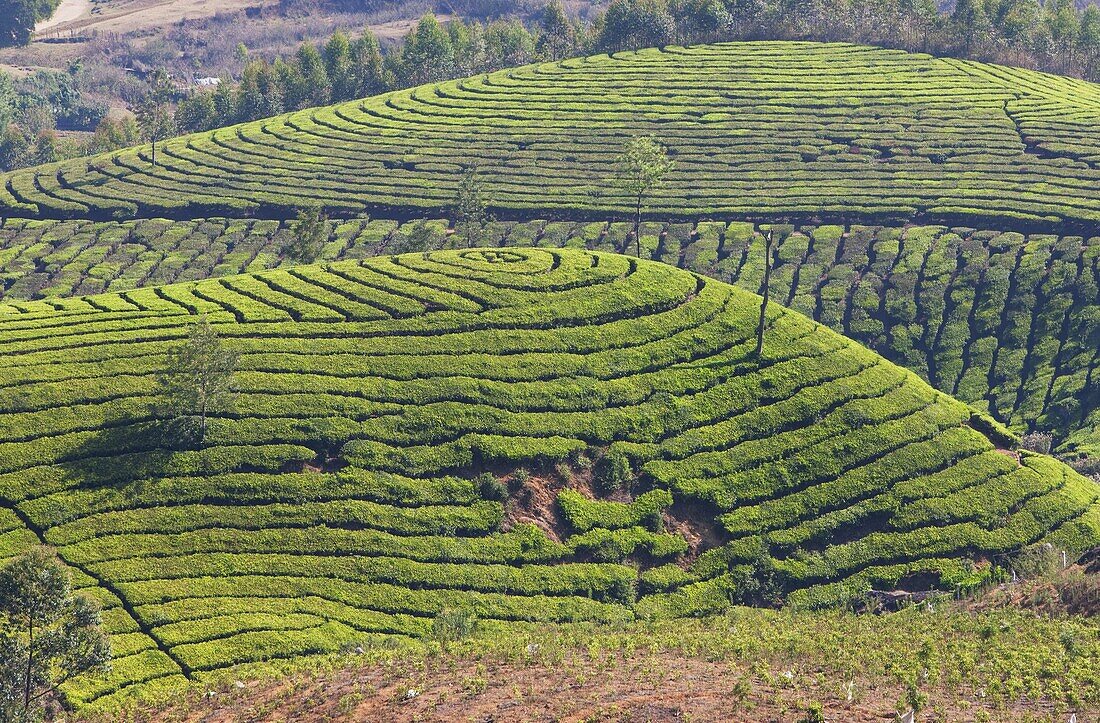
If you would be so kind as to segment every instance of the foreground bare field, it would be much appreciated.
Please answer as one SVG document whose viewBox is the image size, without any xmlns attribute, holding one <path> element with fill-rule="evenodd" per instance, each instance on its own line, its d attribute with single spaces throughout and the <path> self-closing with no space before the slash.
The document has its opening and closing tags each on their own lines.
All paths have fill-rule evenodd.
<svg viewBox="0 0 1100 723">
<path fill-rule="evenodd" d="M 583 653 L 562 661 L 512 662 L 501 660 L 469 661 L 444 656 L 423 662 L 347 669 L 318 675 L 303 675 L 279 682 L 221 686 L 211 697 L 191 697 L 185 703 L 138 718 L 152 722 L 225 723 L 240 721 L 375 721 L 391 723 L 421 721 L 631 721 L 717 723 L 724 721 L 806 721 L 813 704 L 820 704 L 826 720 L 859 723 L 894 720 L 907 695 L 904 685 L 854 685 L 849 702 L 846 681 L 815 669 L 795 669 L 789 682 L 783 673 L 774 677 L 747 669 L 743 664 L 709 661 L 681 654 L 639 652 L 632 656 L 613 654 L 592 659 Z M 997 708 L 984 702 L 980 690 L 961 698 L 938 689 L 930 692 L 923 720 L 1067 721 L 1067 713 L 1043 701 L 1021 702 Z M 1095 713 L 1077 712 L 1078 722 L 1100 720 Z"/>
</svg>

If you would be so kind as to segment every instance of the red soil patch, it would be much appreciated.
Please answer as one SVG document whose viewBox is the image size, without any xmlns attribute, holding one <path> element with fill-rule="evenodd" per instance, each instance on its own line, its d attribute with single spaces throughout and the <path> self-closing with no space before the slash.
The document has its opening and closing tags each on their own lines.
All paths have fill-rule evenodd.
<svg viewBox="0 0 1100 723">
<path fill-rule="evenodd" d="M 571 532 L 567 521 L 562 517 L 556 501 L 560 491 L 567 488 L 572 489 L 592 499 L 602 499 L 629 503 L 634 499 L 628 491 L 620 489 L 610 495 L 602 497 L 596 493 L 591 469 L 568 467 L 568 476 L 557 473 L 532 474 L 521 485 L 516 479 L 515 472 L 510 472 L 500 478 L 513 490 L 505 503 L 503 529 L 507 530 L 521 523 L 533 524 L 543 530 L 553 541 L 562 542 Z"/>
<path fill-rule="evenodd" d="M 559 542 L 569 535 L 568 524 L 561 516 L 556 501 L 558 492 L 566 486 L 563 481 L 553 477 L 531 475 L 518 489 L 509 495 L 504 507 L 504 522 L 501 529 L 508 530 L 521 523 L 533 524 L 538 527 L 552 540 Z M 518 485 L 513 473 L 503 480 L 513 489 Z"/>
<path fill-rule="evenodd" d="M 689 552 L 680 558 L 679 564 L 686 569 L 704 552 L 724 544 L 723 534 L 715 520 L 717 512 L 701 503 L 680 501 L 664 512 L 663 518 L 666 531 L 684 537 L 689 544 Z"/>
</svg>

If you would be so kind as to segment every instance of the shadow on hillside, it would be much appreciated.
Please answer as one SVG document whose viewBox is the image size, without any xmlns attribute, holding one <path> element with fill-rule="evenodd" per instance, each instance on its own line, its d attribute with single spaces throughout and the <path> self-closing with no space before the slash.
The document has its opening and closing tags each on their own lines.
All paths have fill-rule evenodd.
<svg viewBox="0 0 1100 723">
<path fill-rule="evenodd" d="M 60 471 L 67 487 L 132 489 L 135 495 L 140 493 L 145 481 L 167 476 L 212 473 L 220 466 L 216 449 L 199 450 L 185 430 L 164 420 L 151 420 L 106 427 L 83 434 L 83 439 L 64 455 L 64 460 L 50 468 Z"/>
</svg>

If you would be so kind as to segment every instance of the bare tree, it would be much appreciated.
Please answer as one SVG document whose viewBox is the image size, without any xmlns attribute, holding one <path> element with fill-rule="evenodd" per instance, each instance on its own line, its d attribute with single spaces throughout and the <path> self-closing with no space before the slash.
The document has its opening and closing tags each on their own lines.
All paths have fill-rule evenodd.
<svg viewBox="0 0 1100 723">
<path fill-rule="evenodd" d="M 765 249 L 764 274 L 761 293 L 762 297 L 756 336 L 757 340 L 755 352 L 757 359 L 762 355 L 767 307 L 770 295 L 770 277 L 772 262 L 772 248 L 774 236 L 774 229 L 769 229 L 765 237 Z"/>
</svg>

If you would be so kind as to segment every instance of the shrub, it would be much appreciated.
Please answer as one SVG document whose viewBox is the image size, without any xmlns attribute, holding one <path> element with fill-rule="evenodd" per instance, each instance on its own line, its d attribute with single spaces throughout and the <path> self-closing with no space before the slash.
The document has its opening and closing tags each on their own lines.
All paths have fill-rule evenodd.
<svg viewBox="0 0 1100 723">
<path fill-rule="evenodd" d="M 469 610 L 458 608 L 443 608 L 433 619 L 431 631 L 432 637 L 446 649 L 448 644 L 468 637 L 477 629 L 477 616 Z"/>
<path fill-rule="evenodd" d="M 784 590 L 783 577 L 771 555 L 761 546 L 747 563 L 733 567 L 730 574 L 733 585 L 732 602 L 744 605 L 755 605 L 776 606 L 781 603 Z"/>
<path fill-rule="evenodd" d="M 486 472 L 479 475 L 475 481 L 477 486 L 478 493 L 483 499 L 495 501 L 503 501 L 508 495 L 508 488 L 504 482 L 490 472 Z"/>
<path fill-rule="evenodd" d="M 1020 449 L 1040 454 L 1049 454 L 1052 447 L 1053 438 L 1050 433 L 1034 432 L 1030 432 L 1022 437 L 1019 445 Z"/>
<path fill-rule="evenodd" d="M 1062 569 L 1061 552 L 1049 543 L 1043 543 L 1022 550 L 1011 558 L 1009 565 L 1019 576 L 1026 578 L 1042 578 L 1055 574 Z"/>
<path fill-rule="evenodd" d="M 638 584 L 637 579 L 631 579 L 620 577 L 614 579 L 611 585 L 606 591 L 605 602 L 614 602 L 625 605 L 632 605 L 636 602 L 638 594 Z"/>
<path fill-rule="evenodd" d="M 509 485 L 510 491 L 514 493 L 523 489 L 527 486 L 531 476 L 529 470 L 524 467 L 518 467 L 513 473 L 509 481 Z"/>
<path fill-rule="evenodd" d="M 603 494 L 610 494 L 616 490 L 628 487 L 633 478 L 633 472 L 628 458 L 622 453 L 615 451 L 609 451 L 596 461 L 593 468 L 594 480 L 599 491 Z"/>
</svg>

